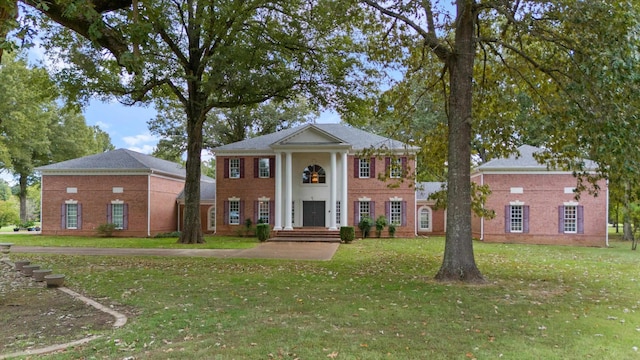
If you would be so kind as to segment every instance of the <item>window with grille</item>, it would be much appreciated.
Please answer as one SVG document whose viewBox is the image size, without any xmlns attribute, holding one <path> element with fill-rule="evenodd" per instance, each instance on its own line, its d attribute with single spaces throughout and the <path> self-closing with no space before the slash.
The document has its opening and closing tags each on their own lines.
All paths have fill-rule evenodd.
<svg viewBox="0 0 640 360">
<path fill-rule="evenodd" d="M 523 205 L 510 205 L 510 232 L 523 232 Z"/>
<path fill-rule="evenodd" d="M 362 178 L 369 178 L 370 176 L 370 170 L 371 168 L 370 159 L 366 158 L 360 158 L 359 161 L 359 177 Z"/>
<path fill-rule="evenodd" d="M 269 205 L 269 201 L 259 201 L 258 204 L 258 219 L 259 223 L 268 224 L 269 222 L 270 211 L 269 210 L 270 206 Z"/>
<path fill-rule="evenodd" d="M 262 178 L 269 178 L 270 176 L 270 162 L 269 158 L 263 158 L 259 159 L 259 177 Z"/>
<path fill-rule="evenodd" d="M 239 225 L 240 223 L 240 201 L 238 200 L 230 200 L 229 203 L 229 224 L 232 225 Z"/>
<path fill-rule="evenodd" d="M 390 160 L 390 170 L 389 174 L 390 178 L 401 178 L 403 174 L 402 159 L 400 158 L 393 158 L 391 159 Z"/>
<path fill-rule="evenodd" d="M 233 159 L 229 159 L 229 177 L 232 178 L 240 178 L 240 159 L 238 158 L 231 158 Z"/>
<path fill-rule="evenodd" d="M 573 206 L 564 206 L 564 233 L 577 233 L 577 206 Z"/>
<path fill-rule="evenodd" d="M 402 202 L 400 201 L 392 201 L 390 204 L 390 223 L 394 224 L 395 225 L 401 225 L 402 221 Z"/>
<path fill-rule="evenodd" d="M 69 229 L 77 229 L 78 227 L 78 205 L 76 204 L 66 204 L 66 228 Z"/>
</svg>

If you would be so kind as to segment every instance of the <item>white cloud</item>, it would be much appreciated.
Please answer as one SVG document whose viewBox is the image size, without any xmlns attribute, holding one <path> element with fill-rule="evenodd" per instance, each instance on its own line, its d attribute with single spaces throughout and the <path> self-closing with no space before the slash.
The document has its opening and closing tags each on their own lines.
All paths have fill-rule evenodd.
<svg viewBox="0 0 640 360">
<path fill-rule="evenodd" d="M 151 133 L 142 133 L 144 134 L 140 134 L 132 136 L 126 136 L 122 138 L 123 142 L 127 144 L 129 146 L 136 146 L 141 144 L 150 143 L 157 143 L 159 139 L 155 136 L 150 134 Z"/>
<path fill-rule="evenodd" d="M 150 154 L 154 151 L 156 146 L 154 145 L 144 145 L 140 146 L 136 146 L 128 147 L 128 150 L 130 150 L 145 154 Z"/>
<path fill-rule="evenodd" d="M 100 129 L 105 130 L 110 128 L 112 126 L 108 123 L 106 123 L 102 121 L 97 121 L 96 120 L 95 125 L 99 126 Z"/>
</svg>

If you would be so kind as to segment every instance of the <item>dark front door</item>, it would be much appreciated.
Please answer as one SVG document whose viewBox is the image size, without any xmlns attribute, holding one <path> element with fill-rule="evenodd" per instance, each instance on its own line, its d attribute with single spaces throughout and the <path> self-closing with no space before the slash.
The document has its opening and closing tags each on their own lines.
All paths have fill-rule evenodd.
<svg viewBox="0 0 640 360">
<path fill-rule="evenodd" d="M 303 201 L 303 226 L 306 227 L 316 226 L 325 227 L 325 201 Z"/>
</svg>

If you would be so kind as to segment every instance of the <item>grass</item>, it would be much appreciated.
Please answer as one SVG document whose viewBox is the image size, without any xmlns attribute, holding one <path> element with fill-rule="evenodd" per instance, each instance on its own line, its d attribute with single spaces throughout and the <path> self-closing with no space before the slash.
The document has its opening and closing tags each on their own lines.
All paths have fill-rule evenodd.
<svg viewBox="0 0 640 360">
<path fill-rule="evenodd" d="M 441 264 L 444 242 L 442 238 L 416 239 L 368 239 L 341 246 L 332 261 L 320 262 L 199 258 L 101 257 L 19 254 L 23 257 L 66 274 L 69 287 L 117 308 L 132 309 L 136 314 L 123 329 L 104 331 L 102 339 L 46 358 L 51 359 L 105 359 L 120 358 L 171 359 L 563 359 L 639 358 L 640 290 L 637 275 L 638 252 L 629 251 L 628 243 L 613 242 L 611 248 L 591 248 L 474 243 L 476 261 L 489 282 L 485 285 L 442 284 L 431 280 Z"/>
<path fill-rule="evenodd" d="M 0 242 L 10 242 L 18 246 L 41 246 L 48 247 L 52 246 L 61 247 L 87 247 L 110 248 L 170 248 L 179 249 L 190 248 L 213 249 L 236 249 L 251 248 L 260 244 L 256 238 L 246 237 L 235 237 L 205 236 L 205 244 L 177 244 L 178 237 L 166 238 L 119 238 L 115 237 L 109 238 L 95 238 L 64 236 L 51 236 L 35 235 L 25 232 L 17 234 L 6 235 L 0 234 Z"/>
</svg>

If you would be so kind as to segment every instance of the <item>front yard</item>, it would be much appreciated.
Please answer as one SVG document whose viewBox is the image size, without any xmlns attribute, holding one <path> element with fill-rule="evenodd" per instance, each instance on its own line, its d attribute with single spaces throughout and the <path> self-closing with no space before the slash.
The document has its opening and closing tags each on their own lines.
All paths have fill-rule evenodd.
<svg viewBox="0 0 640 360">
<path fill-rule="evenodd" d="M 390 359 L 530 359 L 640 358 L 640 315 L 639 311 L 640 291 L 637 273 L 638 253 L 629 250 L 629 244 L 613 241 L 611 249 L 474 243 L 476 259 L 489 284 L 480 286 L 435 283 L 432 279 L 441 264 L 444 242 L 442 238 L 416 239 L 368 239 L 341 246 L 333 260 L 324 262 L 198 258 L 104 257 L 11 254 L 52 268 L 67 275 L 67 286 L 133 316 L 124 328 L 116 330 L 79 329 L 79 335 L 90 333 L 103 334 L 102 338 L 62 353 L 47 356 L 52 359 Z M 88 239 L 95 242 L 110 241 L 106 239 Z M 0 352 L 5 353 L 17 350 L 4 348 Z M 12 237 L 2 237 L 2 241 L 10 241 Z"/>
</svg>

